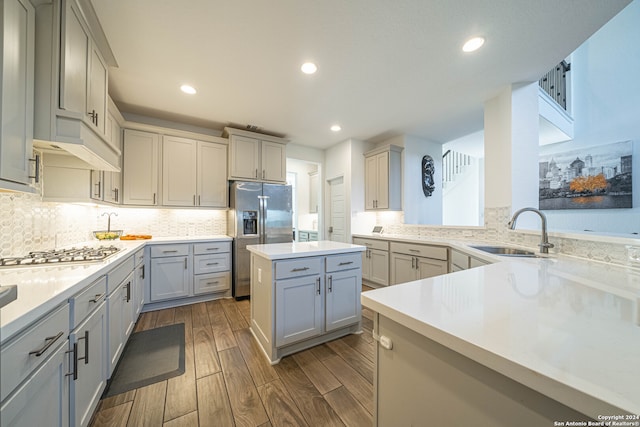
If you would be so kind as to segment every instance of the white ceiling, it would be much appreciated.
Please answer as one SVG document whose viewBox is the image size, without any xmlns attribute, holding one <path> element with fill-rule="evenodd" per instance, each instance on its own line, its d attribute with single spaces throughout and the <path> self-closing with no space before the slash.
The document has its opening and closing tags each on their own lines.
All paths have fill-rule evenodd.
<svg viewBox="0 0 640 427">
<path fill-rule="evenodd" d="M 572 51 L 631 1 L 628 0 L 229 0 L 91 0 L 119 66 L 110 70 L 109 93 L 122 111 L 218 129 L 230 124 L 257 125 L 266 131 L 279 133 L 298 144 L 325 148 L 350 137 L 375 142 L 404 133 L 443 143 L 483 128 L 482 105 L 512 82 L 533 82 Z M 467 55 L 460 50 L 464 40 L 477 34 L 487 38 L 484 48 Z M 318 72 L 311 76 L 300 73 L 300 64 L 310 60 L 318 64 Z M 195 96 L 185 95 L 178 89 L 185 82 L 199 90 Z M 344 130 L 334 134 L 328 127 L 338 122 Z"/>
</svg>

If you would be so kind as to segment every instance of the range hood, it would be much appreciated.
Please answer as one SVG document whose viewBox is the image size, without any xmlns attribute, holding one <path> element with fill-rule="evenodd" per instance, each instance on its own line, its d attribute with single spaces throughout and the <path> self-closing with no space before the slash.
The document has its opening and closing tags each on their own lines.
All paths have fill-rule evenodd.
<svg viewBox="0 0 640 427">
<path fill-rule="evenodd" d="M 54 152 L 57 154 L 67 154 L 79 158 L 86 164 L 85 168 L 97 170 L 120 172 L 120 163 L 121 153 L 120 149 L 109 144 L 90 129 L 85 124 L 73 119 L 68 119 L 58 116 L 57 121 L 59 134 L 56 136 L 55 141 L 51 141 L 40 139 L 34 139 L 33 146 L 46 152 Z M 61 131 L 66 131 L 64 136 L 60 135 Z M 66 121 L 69 126 L 64 126 Z"/>
</svg>

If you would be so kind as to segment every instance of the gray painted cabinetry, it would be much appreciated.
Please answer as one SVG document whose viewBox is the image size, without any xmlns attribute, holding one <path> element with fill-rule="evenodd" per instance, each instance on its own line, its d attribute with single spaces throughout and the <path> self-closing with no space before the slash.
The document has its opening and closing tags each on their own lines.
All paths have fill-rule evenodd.
<svg viewBox="0 0 640 427">
<path fill-rule="evenodd" d="M 357 252 L 324 256 L 313 256 L 274 260 L 267 259 L 253 253 L 251 257 L 251 330 L 272 363 L 278 363 L 281 357 L 350 333 L 360 332 L 361 323 L 361 311 L 360 298 L 362 274 L 361 269 L 361 254 Z"/>
</svg>

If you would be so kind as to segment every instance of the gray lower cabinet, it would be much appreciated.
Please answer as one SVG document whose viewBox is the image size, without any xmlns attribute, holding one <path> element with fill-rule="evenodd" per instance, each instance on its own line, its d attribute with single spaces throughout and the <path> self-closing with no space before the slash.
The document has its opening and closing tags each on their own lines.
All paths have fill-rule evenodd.
<svg viewBox="0 0 640 427">
<path fill-rule="evenodd" d="M 326 341 L 360 330 L 361 312 L 360 298 L 362 274 L 361 269 L 361 254 L 357 252 L 330 256 L 300 257 L 274 261 L 252 254 L 252 281 L 251 328 L 272 363 L 277 363 L 281 357 Z"/>
<path fill-rule="evenodd" d="M 276 346 L 282 346 L 322 334 L 322 299 L 321 290 L 323 283 L 320 275 L 313 275 L 300 278 L 295 278 L 279 281 L 276 287 L 276 306 L 282 309 L 276 311 Z"/>
<path fill-rule="evenodd" d="M 70 388 L 71 402 L 71 426 L 80 426 L 84 427 L 88 425 L 95 409 L 106 386 L 107 377 L 106 372 L 107 365 L 106 360 L 108 352 L 106 351 L 107 317 L 106 303 L 103 295 L 102 300 L 92 314 L 72 331 L 69 338 L 72 354 L 72 379 Z"/>
<path fill-rule="evenodd" d="M 197 297 L 205 298 L 209 295 L 229 293 L 231 288 L 231 245 L 229 241 L 211 241 L 191 244 L 171 244 L 153 245 L 150 249 L 150 267 L 151 271 L 149 282 L 151 303 L 165 302 L 169 303 L 173 300 L 183 299 Z"/>
<path fill-rule="evenodd" d="M 42 426 L 65 427 L 69 425 L 69 379 L 66 375 L 69 371 L 68 341 L 69 325 L 69 304 L 65 303 L 48 314 L 42 319 L 6 343 L 3 343 L 0 355 L 0 426 Z"/>
<path fill-rule="evenodd" d="M 440 275 L 448 273 L 449 268 L 447 251 L 446 247 L 406 243 L 391 242 L 390 249 L 391 283 L 396 284 L 408 282 Z"/>
</svg>

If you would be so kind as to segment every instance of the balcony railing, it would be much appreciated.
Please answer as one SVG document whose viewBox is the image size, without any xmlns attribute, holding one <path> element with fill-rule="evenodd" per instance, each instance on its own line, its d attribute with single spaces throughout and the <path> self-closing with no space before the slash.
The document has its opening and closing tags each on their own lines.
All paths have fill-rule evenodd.
<svg viewBox="0 0 640 427">
<path fill-rule="evenodd" d="M 539 81 L 540 87 L 548 94 L 565 110 L 567 110 L 567 80 L 566 73 L 570 71 L 571 65 L 564 60 L 543 76 Z"/>
</svg>

